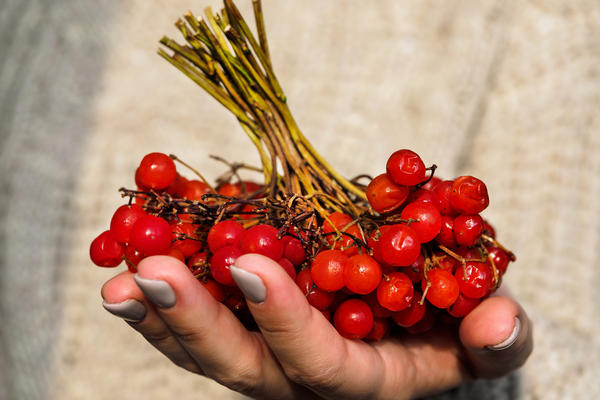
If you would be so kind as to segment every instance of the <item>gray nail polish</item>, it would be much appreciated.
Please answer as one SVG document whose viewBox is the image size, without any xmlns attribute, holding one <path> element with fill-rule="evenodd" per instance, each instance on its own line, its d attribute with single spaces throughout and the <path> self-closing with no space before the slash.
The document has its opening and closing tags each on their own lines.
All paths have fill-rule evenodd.
<svg viewBox="0 0 600 400">
<path fill-rule="evenodd" d="M 109 303 L 105 301 L 103 302 L 103 306 L 106 310 L 114 315 L 124 319 L 125 320 L 131 322 L 139 322 L 143 320 L 146 314 L 146 309 L 144 305 L 140 302 L 134 299 L 129 299 L 119 303 Z"/>
<path fill-rule="evenodd" d="M 247 299 L 256 303 L 262 303 L 266 297 L 266 289 L 261 279 L 256 275 L 240 268 L 230 265 L 230 271 L 234 280 Z"/>
<path fill-rule="evenodd" d="M 166 281 L 143 278 L 136 274 L 134 274 L 134 280 L 147 298 L 160 308 L 169 308 L 175 305 L 176 299 L 174 291 Z"/>
<path fill-rule="evenodd" d="M 495 345 L 491 346 L 487 346 L 488 349 L 494 351 L 499 351 L 504 350 L 510 347 L 516 341 L 519 336 L 520 331 L 521 327 L 521 323 L 518 317 L 515 317 L 513 330 L 507 338 L 501 342 Z"/>
</svg>

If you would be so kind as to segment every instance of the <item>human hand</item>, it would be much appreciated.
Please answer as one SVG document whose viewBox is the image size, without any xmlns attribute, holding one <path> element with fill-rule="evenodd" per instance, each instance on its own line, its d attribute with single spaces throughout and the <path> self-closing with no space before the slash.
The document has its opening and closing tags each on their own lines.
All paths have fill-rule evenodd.
<svg viewBox="0 0 600 400">
<path fill-rule="evenodd" d="M 136 276 L 126 271 L 109 280 L 102 289 L 105 309 L 125 319 L 153 345 L 177 365 L 195 373 L 207 376 L 232 389 L 257 398 L 289 399 L 318 397 L 343 399 L 374 398 L 388 399 L 410 398 L 443 391 L 477 377 L 499 377 L 523 365 L 532 350 L 532 335 L 530 322 L 523 309 L 506 294 L 497 294 L 485 300 L 460 323 L 458 334 L 450 328 L 437 329 L 421 335 L 394 337 L 371 343 L 343 338 L 318 310 L 310 306 L 302 293 L 288 275 L 276 262 L 259 255 L 249 254 L 240 257 L 231 269 L 233 278 L 246 296 L 249 308 L 261 332 L 248 331 L 225 305 L 218 302 L 192 275 L 184 264 L 173 258 L 162 256 L 149 257 L 140 262 Z"/>
</svg>

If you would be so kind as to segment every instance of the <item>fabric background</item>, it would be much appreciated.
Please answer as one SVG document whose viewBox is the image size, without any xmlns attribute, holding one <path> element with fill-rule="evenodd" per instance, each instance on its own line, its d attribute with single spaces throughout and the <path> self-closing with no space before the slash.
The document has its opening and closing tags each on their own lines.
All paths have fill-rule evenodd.
<svg viewBox="0 0 600 400">
<path fill-rule="evenodd" d="M 510 267 L 505 282 L 525 307 L 534 323 L 535 351 L 520 373 L 495 381 L 479 381 L 439 397 L 450 398 L 600 399 L 600 302 L 600 258 L 600 5 L 597 1 L 482 0 L 431 1 L 263 1 L 273 63 L 297 121 L 317 149 L 345 176 L 381 173 L 387 156 L 397 148 L 411 148 L 439 167 L 439 175 L 451 178 L 464 172 L 482 178 L 488 185 L 492 205 L 484 214 L 496 226 L 500 240 L 516 252 L 519 260 Z M 205 5 L 220 6 L 217 1 L 79 1 L 5 0 L 0 4 L 0 205 L 0 399 L 231 399 L 240 397 L 210 381 L 174 367 L 122 322 L 101 308 L 100 285 L 116 272 L 92 267 L 87 254 L 90 241 L 104 229 L 121 200 L 116 189 L 133 185 L 133 171 L 144 154 L 154 151 L 174 153 L 214 179 L 224 168 L 208 158 L 209 153 L 258 164 L 252 145 L 227 111 L 155 54 L 158 39 L 165 33 L 180 39 L 172 23 L 189 8 L 199 14 Z M 241 10 L 250 17 L 250 1 L 238 0 Z"/>
</svg>

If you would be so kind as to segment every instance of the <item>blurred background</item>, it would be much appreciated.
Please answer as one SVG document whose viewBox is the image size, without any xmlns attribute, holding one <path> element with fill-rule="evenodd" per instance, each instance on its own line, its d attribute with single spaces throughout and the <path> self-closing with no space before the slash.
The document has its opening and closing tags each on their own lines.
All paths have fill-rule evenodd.
<svg viewBox="0 0 600 400">
<path fill-rule="evenodd" d="M 483 214 L 497 229 L 499 239 L 519 256 L 504 279 L 534 321 L 535 351 L 521 371 L 501 380 L 477 382 L 441 397 L 453 398 L 600 399 L 600 266 L 600 3 L 594 0 L 556 1 L 477 0 L 435 1 L 264 1 L 263 5 L 274 66 L 300 127 L 316 147 L 343 175 L 380 174 L 390 153 L 403 147 L 417 151 L 428 164 L 437 163 L 440 177 L 471 174 L 487 182 L 492 206 Z M 0 296 L 0 399 L 226 399 L 240 397 L 210 381 L 175 367 L 120 320 L 108 314 L 101 306 L 100 287 L 116 271 L 94 268 L 88 257 L 89 242 L 107 227 L 113 211 L 123 202 L 116 190 L 122 186 L 134 187 L 133 172 L 144 154 L 155 151 L 174 153 L 213 179 L 225 169 L 207 156 L 216 153 L 229 160 L 259 164 L 253 147 L 231 114 L 156 54 L 157 42 L 164 33 L 180 40 L 172 23 L 189 9 L 200 14 L 205 6 L 222 7 L 216 0 L 114 0 L 82 1 L 4 0 L 0 2 Z M 251 0 L 237 0 L 239 7 L 251 21 Z"/>
</svg>

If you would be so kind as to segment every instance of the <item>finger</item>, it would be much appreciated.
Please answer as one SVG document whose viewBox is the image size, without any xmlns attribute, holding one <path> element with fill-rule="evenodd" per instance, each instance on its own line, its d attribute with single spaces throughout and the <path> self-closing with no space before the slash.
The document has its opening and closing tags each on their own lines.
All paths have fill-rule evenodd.
<svg viewBox="0 0 600 400">
<path fill-rule="evenodd" d="M 497 295 L 485 300 L 462 320 L 459 331 L 460 338 L 465 348 L 466 354 L 472 366 L 472 370 L 475 376 L 490 378 L 502 376 L 524 364 L 533 349 L 532 327 L 530 321 L 525 312 L 512 298 L 504 295 Z"/>
<path fill-rule="evenodd" d="M 133 274 L 127 271 L 114 277 L 104 284 L 101 291 L 104 301 L 103 305 L 105 309 L 115 315 L 124 319 L 136 330 L 144 336 L 146 340 L 177 365 L 195 373 L 202 373 L 201 369 L 177 340 L 167 326 L 157 314 L 154 308 L 147 300 L 134 281 Z"/>
<path fill-rule="evenodd" d="M 252 254 L 240 256 L 231 268 L 232 276 L 247 298 L 249 307 L 266 341 L 278 359 L 287 376 L 326 397 L 339 398 L 363 398 L 372 397 L 377 393 L 384 378 L 384 373 L 382 359 L 371 346 L 363 342 L 343 339 L 319 311 L 309 305 L 304 295 L 279 264 L 263 256 Z"/>
<path fill-rule="evenodd" d="M 212 296 L 190 272 L 184 264 L 172 257 L 157 256 L 146 258 L 139 263 L 135 281 L 144 294 L 156 307 L 156 311 L 181 344 L 207 375 L 230 388 L 252 396 L 290 398 L 296 395 L 299 388 L 287 379 L 259 334 L 247 331 L 229 309 L 215 300 Z"/>
</svg>

